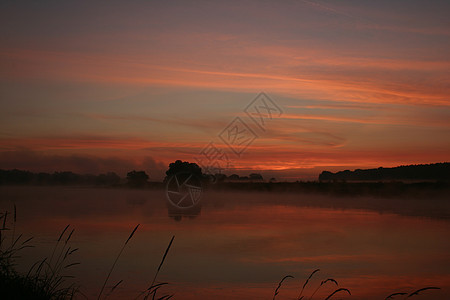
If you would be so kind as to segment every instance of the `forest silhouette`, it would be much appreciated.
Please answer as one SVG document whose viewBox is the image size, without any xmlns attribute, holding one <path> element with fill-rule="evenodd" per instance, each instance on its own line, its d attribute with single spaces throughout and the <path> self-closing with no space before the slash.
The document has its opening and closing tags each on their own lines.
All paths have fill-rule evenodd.
<svg viewBox="0 0 450 300">
<path fill-rule="evenodd" d="M 201 168 L 196 164 L 178 160 L 169 165 L 164 181 L 152 181 L 146 172 L 133 170 L 127 173 L 127 178 L 122 178 L 113 172 L 96 175 L 88 174 L 77 174 L 69 171 L 49 173 L 37 173 L 21 170 L 0 170 L 0 185 L 68 186 L 92 186 L 122 188 L 139 188 L 164 189 L 167 178 L 178 172 L 193 172 L 199 176 L 207 189 L 220 190 L 252 191 L 282 193 L 307 193 L 324 194 L 340 196 L 362 196 L 367 195 L 379 197 L 393 197 L 404 196 L 419 197 L 423 196 L 430 197 L 439 197 L 450 194 L 450 163 L 440 163 L 424 165 L 414 165 L 391 168 L 383 168 L 351 171 L 347 170 L 334 173 L 326 171 L 322 172 L 317 181 L 302 181 L 288 182 L 278 181 L 273 178 L 264 179 L 262 175 L 257 173 L 252 173 L 247 176 L 216 174 L 203 174 Z"/>
<path fill-rule="evenodd" d="M 450 163 L 444 162 L 446 163 L 425 164 L 401 166 L 390 168 L 386 168 L 380 167 L 376 169 L 357 169 L 353 171 L 347 170 L 334 173 L 327 171 L 323 171 L 319 176 L 319 180 L 324 181 L 328 180 L 349 181 L 372 181 L 401 180 L 405 181 L 414 180 L 414 181 L 421 180 L 450 180 Z"/>
</svg>

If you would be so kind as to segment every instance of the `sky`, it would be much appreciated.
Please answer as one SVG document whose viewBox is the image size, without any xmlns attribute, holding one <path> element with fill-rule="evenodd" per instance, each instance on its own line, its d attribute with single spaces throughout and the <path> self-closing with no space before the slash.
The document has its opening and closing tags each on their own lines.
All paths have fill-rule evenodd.
<svg viewBox="0 0 450 300">
<path fill-rule="evenodd" d="M 226 174 L 237 173 L 243 175 L 255 172 L 282 180 L 316 180 L 321 171 L 381 167 L 450 161 L 450 3 L 446 1 L 344 1 L 290 0 L 284 1 L 95 1 L 1 1 L 0 9 L 0 169 L 19 169 L 50 172 L 68 170 L 81 173 L 99 173 L 113 171 L 122 176 L 132 169 L 144 170 L 155 180 L 161 179 L 169 163 L 178 159 L 194 162 L 203 157 L 210 144 L 227 156 Z M 255 138 L 237 154 L 223 139 L 237 117 Z M 262 129 L 245 111 L 262 92 L 280 109 L 266 118 Z"/>
</svg>

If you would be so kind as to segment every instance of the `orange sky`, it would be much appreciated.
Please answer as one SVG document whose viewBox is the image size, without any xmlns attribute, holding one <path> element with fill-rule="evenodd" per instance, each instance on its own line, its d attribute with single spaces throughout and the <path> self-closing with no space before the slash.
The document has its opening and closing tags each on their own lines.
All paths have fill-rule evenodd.
<svg viewBox="0 0 450 300">
<path fill-rule="evenodd" d="M 450 59 L 450 25 L 448 21 L 448 3 L 411 1 L 407 3 L 329 1 L 233 2 L 197 1 L 173 3 L 151 2 L 93 4 L 79 3 L 15 3 L 1 4 L 0 87 L 2 109 L 0 113 L 0 168 L 18 168 L 36 171 L 118 172 L 122 175 L 131 168 L 144 168 L 154 179 L 160 179 L 168 164 L 177 159 L 192 161 L 211 140 L 226 152 L 218 135 L 237 116 L 241 117 L 258 136 L 241 157 L 233 157 L 233 168 L 226 172 L 246 174 L 252 169 L 283 179 L 315 179 L 320 171 L 449 161 L 450 145 Z M 245 107 L 263 90 L 282 108 L 283 113 L 268 123 L 264 133 L 244 113 Z"/>
</svg>

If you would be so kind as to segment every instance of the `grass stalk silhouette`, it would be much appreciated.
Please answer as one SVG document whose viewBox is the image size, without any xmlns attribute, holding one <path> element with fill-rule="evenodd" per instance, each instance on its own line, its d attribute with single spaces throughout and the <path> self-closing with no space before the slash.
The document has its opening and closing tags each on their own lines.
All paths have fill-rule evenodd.
<svg viewBox="0 0 450 300">
<path fill-rule="evenodd" d="M 334 282 L 337 287 L 338 285 L 337 281 L 332 278 L 330 278 L 322 281 L 321 282 L 319 286 L 318 286 L 309 299 L 311 300 L 313 297 L 322 286 L 328 282 Z"/>
<path fill-rule="evenodd" d="M 99 300 L 101 297 L 105 287 L 116 265 L 118 260 L 123 252 L 126 246 L 133 236 L 140 225 L 139 223 L 133 230 L 126 241 L 125 242 L 117 256 L 109 272 L 108 273 L 104 283 L 103 284 L 99 294 L 97 298 Z"/>
<path fill-rule="evenodd" d="M 121 280 L 115 284 L 106 295 L 105 298 L 106 298 L 111 295 L 114 291 L 123 281 L 124 280 Z"/>
<path fill-rule="evenodd" d="M 419 293 L 420 293 L 427 290 L 438 290 L 441 288 L 432 286 L 429 287 L 425 287 L 417 290 L 409 294 L 406 292 L 396 292 L 389 295 L 385 298 L 385 300 L 392 299 L 396 296 L 402 296 L 407 295 L 404 299 L 419 295 Z"/>
<path fill-rule="evenodd" d="M 313 276 L 316 273 L 320 271 L 320 269 L 317 269 L 313 271 L 309 276 L 303 285 L 299 295 L 297 298 L 299 300 L 300 300 L 304 297 L 302 295 L 304 290 L 307 285 L 309 281 Z"/>
<path fill-rule="evenodd" d="M 157 288 L 156 289 L 154 288 L 155 286 L 156 279 L 160 271 L 170 249 L 174 240 L 175 236 L 172 236 L 172 237 L 167 247 L 160 263 L 150 286 L 144 293 L 147 292 L 147 295 L 143 298 L 147 300 L 151 293 L 153 293 L 154 297 L 156 296 L 156 292 L 159 288 L 162 285 L 156 285 Z M 142 292 L 142 294 L 137 297 L 139 297 L 143 294 Z M 165 298 L 168 299 L 170 298 Z"/>
<path fill-rule="evenodd" d="M 24 239 L 21 233 L 17 238 L 15 235 L 15 228 L 17 220 L 17 209 L 14 204 L 14 210 L 12 216 L 12 225 L 11 242 L 7 246 L 6 237 L 0 238 L 0 289 L 2 292 L 1 297 L 8 299 L 72 299 L 78 289 L 72 284 L 67 287 L 61 287 L 65 280 L 74 276 L 62 275 L 60 272 L 80 263 L 69 263 L 65 262 L 74 251 L 66 251 L 64 255 L 60 253 L 58 259 L 54 265 L 50 264 L 47 258 L 33 264 L 26 275 L 22 275 L 16 272 L 14 266 L 15 259 L 20 257 L 18 252 L 26 248 L 33 247 L 30 243 L 33 238 Z M 7 216 L 10 214 L 6 212 L 0 216 L 0 222 L 3 221 L 0 231 L 8 230 L 7 225 Z M 71 235 L 65 240 L 65 247 L 68 247 L 68 243 Z M 53 254 L 55 253 L 57 245 L 54 249 Z M 63 235 L 62 233 L 59 239 L 60 241 Z M 60 252 L 65 251 L 63 247 Z"/>
<path fill-rule="evenodd" d="M 17 215 L 16 204 L 14 204 L 13 219 L 13 229 L 12 236 L 11 240 L 14 241 L 15 235 L 16 223 L 17 219 Z"/>
<path fill-rule="evenodd" d="M 64 234 L 69 227 L 70 225 L 69 223 L 63 230 L 60 235 L 56 242 L 52 252 L 51 256 L 49 260 L 49 263 L 53 262 L 52 261 L 57 248 Z"/>
<path fill-rule="evenodd" d="M 290 275 L 286 275 L 286 276 L 282 278 L 280 282 L 279 282 L 277 287 L 274 293 L 273 300 L 275 300 L 276 297 L 279 293 L 279 289 L 281 288 L 282 284 L 286 279 L 290 278 L 294 278 L 294 276 Z"/>
<path fill-rule="evenodd" d="M 394 293 L 393 293 L 389 295 L 384 299 L 386 300 L 391 299 L 396 296 L 405 295 L 409 294 L 405 292 L 396 292 Z"/>
<path fill-rule="evenodd" d="M 441 289 L 438 287 L 424 287 L 426 288 L 422 288 L 415 291 L 407 296 L 406 298 L 409 298 L 416 295 L 419 295 L 419 293 L 427 290 L 432 290 Z"/>
<path fill-rule="evenodd" d="M 66 299 L 72 299 L 76 293 L 88 298 L 72 284 L 67 287 L 61 287 L 67 278 L 72 278 L 75 276 L 61 275 L 62 272 L 80 264 L 79 262 L 69 262 L 67 261 L 79 248 L 72 248 L 69 244 L 75 230 L 70 228 L 70 224 L 66 225 L 60 234 L 54 246 L 50 257 L 47 257 L 34 263 L 25 275 L 18 275 L 13 268 L 13 259 L 17 257 L 16 253 L 25 248 L 34 246 L 29 244 L 33 237 L 24 240 L 22 233 L 18 237 L 12 236 L 8 247 L 6 244 L 4 231 L 10 230 L 8 224 L 10 213 L 7 211 L 0 213 L 0 288 L 2 292 L 0 296 L 8 298 L 13 298 Z M 116 265 L 124 250 L 136 232 L 140 225 L 139 223 L 127 238 L 115 259 L 113 264 L 110 269 L 99 293 L 98 299 L 105 299 L 114 292 L 123 281 L 122 279 L 114 285 L 105 296 L 105 288 Z M 155 284 L 158 275 L 166 259 L 175 237 L 174 235 L 170 241 L 168 246 L 165 251 L 152 282 L 151 286 L 142 293 L 148 293 L 144 299 L 147 299 L 151 294 L 155 300 L 156 293 L 160 288 L 169 283 L 161 283 Z M 14 216 L 11 222 L 17 222 L 17 210 L 14 206 Z M 175 295 L 165 295 L 157 299 L 170 299 Z"/>
<path fill-rule="evenodd" d="M 332 297 L 336 294 L 342 291 L 344 291 L 348 293 L 350 296 L 351 294 L 350 290 L 349 290 L 345 288 L 340 288 L 338 289 L 337 289 L 326 298 L 324 299 L 326 300 L 330 299 Z"/>
</svg>

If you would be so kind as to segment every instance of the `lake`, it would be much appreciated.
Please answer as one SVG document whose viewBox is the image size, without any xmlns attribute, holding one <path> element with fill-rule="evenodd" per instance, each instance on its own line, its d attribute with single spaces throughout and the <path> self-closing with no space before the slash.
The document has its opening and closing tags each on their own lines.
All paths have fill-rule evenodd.
<svg viewBox="0 0 450 300">
<path fill-rule="evenodd" d="M 339 282 L 339 287 L 348 288 L 353 296 L 341 292 L 331 299 L 382 299 L 394 292 L 411 292 L 427 286 L 436 286 L 442 289 L 424 291 L 412 299 L 450 299 L 450 211 L 448 201 L 424 199 L 339 198 L 323 195 L 316 195 L 206 191 L 202 196 L 201 207 L 187 212 L 169 210 L 164 191 L 152 190 L 112 189 L 69 187 L 0 187 L 0 210 L 13 212 L 13 203 L 17 208 L 16 236 L 21 232 L 25 238 L 35 237 L 30 243 L 36 247 L 21 250 L 17 269 L 26 273 L 34 262 L 51 255 L 60 233 L 69 223 L 74 232 L 68 244 L 73 248 L 80 248 L 71 257 L 69 262 L 81 262 L 64 270 L 64 274 L 75 276 L 67 281 L 79 284 L 81 292 L 89 299 L 95 300 L 116 257 L 136 224 L 140 225 L 117 262 L 105 290 L 107 294 L 115 283 L 124 280 L 107 299 L 133 299 L 150 285 L 171 237 L 176 236 L 156 281 L 170 283 L 161 287 L 159 295 L 175 294 L 174 299 L 272 299 L 279 282 L 286 275 L 294 276 L 283 282 L 276 299 L 296 299 L 307 277 L 316 269 L 320 269 L 309 281 L 302 294 L 309 299 L 323 279 L 332 278 Z M 329 281 L 317 291 L 313 299 L 324 299 L 338 287 Z"/>
</svg>

